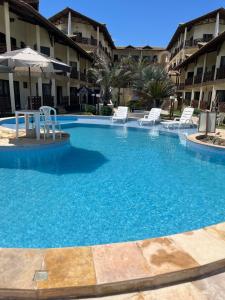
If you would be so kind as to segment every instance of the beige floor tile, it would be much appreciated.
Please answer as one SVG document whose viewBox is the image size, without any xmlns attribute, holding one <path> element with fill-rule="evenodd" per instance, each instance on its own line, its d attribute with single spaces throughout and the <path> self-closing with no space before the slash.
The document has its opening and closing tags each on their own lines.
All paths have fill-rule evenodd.
<svg viewBox="0 0 225 300">
<path fill-rule="evenodd" d="M 0 288 L 15 289 L 34 289 L 35 283 L 33 280 L 35 272 L 36 271 L 41 269 L 43 262 L 43 254 L 41 250 L 10 249 L 0 249 Z"/>
<path fill-rule="evenodd" d="M 225 258 L 225 241 L 214 236 L 206 232 L 206 231 L 202 229 L 196 231 L 175 235 L 170 238 L 185 251 L 191 255 L 199 264 L 205 264 L 210 263 L 214 261 L 220 260 Z"/>
<path fill-rule="evenodd" d="M 93 247 L 93 254 L 96 273 L 97 280 L 98 284 L 109 282 L 114 282 L 127 280 L 137 278 L 141 278 L 148 277 L 150 274 L 148 265 L 139 248 L 136 243 L 128 243 L 126 244 L 116 244 L 101 246 L 97 246 Z"/>
<path fill-rule="evenodd" d="M 165 274 L 163 273 L 173 272 L 198 266 L 198 263 L 188 254 L 177 245 L 173 241 L 168 238 L 155 238 L 157 239 L 145 240 L 147 241 L 138 242 L 138 244 L 142 250 L 143 254 L 147 261 L 150 267 L 150 271 L 152 275 Z"/>
<path fill-rule="evenodd" d="M 96 284 L 96 280 L 91 250 L 88 246 L 83 248 L 78 248 L 52 249 L 46 250 L 45 257 L 45 268 L 48 272 L 48 280 L 36 282 L 39 289 L 49 288 L 58 288 L 78 286 L 88 286 Z"/>
</svg>

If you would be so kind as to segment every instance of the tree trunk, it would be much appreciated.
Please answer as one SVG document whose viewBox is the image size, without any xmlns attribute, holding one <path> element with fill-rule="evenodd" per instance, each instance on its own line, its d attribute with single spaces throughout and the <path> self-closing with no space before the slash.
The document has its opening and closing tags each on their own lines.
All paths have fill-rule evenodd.
<svg viewBox="0 0 225 300">
<path fill-rule="evenodd" d="M 121 88 L 118 88 L 118 95 L 117 102 L 117 106 L 120 106 L 120 94 Z"/>
</svg>

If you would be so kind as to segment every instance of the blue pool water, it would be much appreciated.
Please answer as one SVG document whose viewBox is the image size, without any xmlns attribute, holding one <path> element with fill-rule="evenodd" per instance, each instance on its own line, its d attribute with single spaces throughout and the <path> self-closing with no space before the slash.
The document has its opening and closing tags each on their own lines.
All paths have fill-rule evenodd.
<svg viewBox="0 0 225 300">
<path fill-rule="evenodd" d="M 1 184 L 0 205 L 0 247 L 55 247 L 88 245 L 136 240 L 171 234 L 198 228 L 225 220 L 225 162 L 224 157 L 208 157 L 203 153 L 192 152 L 185 147 L 177 136 L 167 134 L 151 135 L 148 130 L 127 129 L 126 127 L 115 127 L 84 125 L 78 125 L 66 130 L 71 136 L 71 146 L 67 145 L 62 149 L 54 149 L 0 152 L 0 180 Z"/>
</svg>

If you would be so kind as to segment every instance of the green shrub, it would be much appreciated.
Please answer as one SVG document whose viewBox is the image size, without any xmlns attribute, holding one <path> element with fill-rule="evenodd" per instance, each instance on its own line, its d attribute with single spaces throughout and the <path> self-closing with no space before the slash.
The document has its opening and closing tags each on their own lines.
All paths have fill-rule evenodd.
<svg viewBox="0 0 225 300">
<path fill-rule="evenodd" d="M 96 114 L 96 107 L 92 105 L 85 105 L 85 112 L 91 114 Z"/>
<path fill-rule="evenodd" d="M 111 116 L 112 114 L 112 108 L 108 106 L 103 106 L 100 111 L 100 114 L 104 116 Z"/>
<path fill-rule="evenodd" d="M 194 115 L 200 115 L 201 111 L 200 109 L 196 108 L 194 110 Z"/>
<path fill-rule="evenodd" d="M 144 109 L 144 107 L 143 103 L 139 100 L 132 100 L 127 103 L 129 104 L 127 104 L 130 110 L 131 111 L 135 110 L 139 110 Z"/>
</svg>

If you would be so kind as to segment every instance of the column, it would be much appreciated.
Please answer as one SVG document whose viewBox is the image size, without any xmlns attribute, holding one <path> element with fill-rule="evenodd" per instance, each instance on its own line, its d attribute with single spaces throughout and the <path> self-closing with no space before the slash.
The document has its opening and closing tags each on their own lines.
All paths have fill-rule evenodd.
<svg viewBox="0 0 225 300">
<path fill-rule="evenodd" d="M 57 107 L 56 91 L 56 82 L 55 78 L 52 78 L 51 80 L 52 84 L 51 89 L 51 94 L 54 98 L 54 107 Z M 55 45 L 54 36 L 53 38 L 53 42 L 52 40 L 53 45 L 51 45 L 50 50 L 50 55 L 53 59 L 55 55 L 55 48 L 54 50 Z"/>
<path fill-rule="evenodd" d="M 200 94 L 199 98 L 198 109 L 200 109 L 200 107 L 202 99 L 203 92 L 203 88 L 201 86 L 200 90 Z"/>
<path fill-rule="evenodd" d="M 100 52 L 99 45 L 100 39 L 100 35 L 99 26 L 97 28 L 97 52 L 98 56 Z"/>
<path fill-rule="evenodd" d="M 214 80 L 215 82 L 217 73 L 217 68 L 219 68 L 220 64 L 220 57 L 217 52 L 216 62 L 215 67 Z"/>
<path fill-rule="evenodd" d="M 68 102 L 69 107 L 70 105 L 70 74 L 68 74 L 67 90 Z M 67 64 L 70 65 L 70 47 L 67 46 Z"/>
<path fill-rule="evenodd" d="M 207 58 L 207 52 L 204 57 L 203 68 L 202 78 L 201 83 L 204 81 L 204 77 L 206 68 Z"/>
<path fill-rule="evenodd" d="M 219 34 L 220 20 L 220 15 L 218 11 L 216 18 L 215 28 L 215 32 L 214 37 L 217 37 Z"/>
<path fill-rule="evenodd" d="M 216 100 L 216 90 L 214 85 L 213 84 L 212 93 L 210 107 L 210 112 L 212 109 L 213 102 Z"/>
<path fill-rule="evenodd" d="M 184 61 L 185 57 L 185 52 L 184 48 L 185 50 L 185 45 L 187 37 L 187 27 L 185 27 L 184 35 L 183 44 L 183 56 L 182 58 Z"/>
<path fill-rule="evenodd" d="M 191 98 L 190 107 L 192 104 L 193 99 L 194 101 L 194 90 L 192 88 L 191 94 Z"/>
<path fill-rule="evenodd" d="M 68 36 L 71 36 L 72 30 L 71 31 L 72 27 L 71 13 L 69 10 L 68 17 L 68 31 L 67 32 Z"/>
<path fill-rule="evenodd" d="M 6 42 L 6 46 L 7 52 L 11 51 L 11 41 L 10 36 L 11 38 L 10 27 L 10 21 L 9 10 L 9 6 L 8 2 L 4 2 L 4 20 L 5 26 Z M 14 83 L 13 74 L 11 73 L 8 74 L 9 84 L 10 98 L 12 114 L 13 113 L 15 112 L 15 98 L 14 87 Z"/>
<path fill-rule="evenodd" d="M 36 25 L 36 37 L 37 51 L 40 52 L 41 52 L 41 46 L 40 31 L 40 26 L 38 25 Z M 42 83 L 42 77 L 39 77 L 38 80 L 38 96 L 42 97 L 41 98 L 41 105 L 43 105 L 43 98 Z"/>
</svg>

